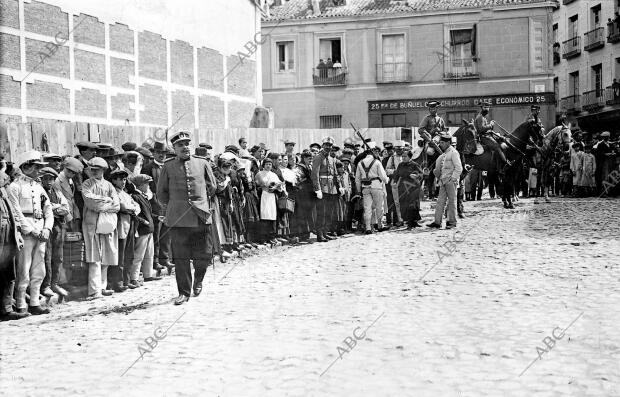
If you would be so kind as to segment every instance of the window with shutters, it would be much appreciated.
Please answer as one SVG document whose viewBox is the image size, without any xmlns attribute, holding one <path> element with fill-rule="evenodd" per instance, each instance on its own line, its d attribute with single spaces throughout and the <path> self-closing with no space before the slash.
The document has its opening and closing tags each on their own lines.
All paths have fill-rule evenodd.
<svg viewBox="0 0 620 397">
<path fill-rule="evenodd" d="M 597 64 L 599 65 L 592 66 L 592 86 L 595 91 L 595 96 L 599 98 L 602 94 L 602 64 Z"/>
<path fill-rule="evenodd" d="M 381 36 L 381 62 L 377 66 L 377 82 L 400 82 L 409 80 L 409 64 L 407 61 L 405 34 L 386 34 Z"/>
</svg>

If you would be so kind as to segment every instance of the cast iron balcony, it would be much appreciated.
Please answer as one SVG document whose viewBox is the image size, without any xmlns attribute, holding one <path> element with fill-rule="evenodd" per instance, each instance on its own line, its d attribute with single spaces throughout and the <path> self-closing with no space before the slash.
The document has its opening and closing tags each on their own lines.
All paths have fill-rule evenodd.
<svg viewBox="0 0 620 397">
<path fill-rule="evenodd" d="M 376 79 L 377 83 L 409 82 L 411 79 L 409 73 L 409 62 L 400 62 L 398 63 L 392 63 L 376 64 Z"/>
<path fill-rule="evenodd" d="M 618 22 L 611 22 L 607 24 L 608 30 L 608 34 L 607 39 L 608 43 L 615 43 L 620 42 L 620 26 L 619 28 L 620 21 L 616 21 Z"/>
<path fill-rule="evenodd" d="M 580 100 L 580 95 L 572 95 L 574 96 L 565 97 L 561 99 L 561 108 L 566 110 L 567 111 L 577 111 L 581 109 Z"/>
<path fill-rule="evenodd" d="M 584 50 L 591 51 L 603 47 L 605 43 L 604 31 L 604 27 L 599 27 L 595 29 L 588 32 L 584 34 L 585 41 L 584 46 Z"/>
<path fill-rule="evenodd" d="M 602 88 L 597 90 L 593 90 L 589 91 L 583 93 L 582 104 L 583 102 L 583 110 L 592 111 L 605 106 L 605 92 Z"/>
<path fill-rule="evenodd" d="M 615 87 L 611 86 L 610 86 L 605 89 L 605 101 L 607 105 L 620 105 L 620 86 Z"/>
<path fill-rule="evenodd" d="M 577 36 L 563 42 L 563 53 L 562 58 L 567 59 L 574 57 L 579 56 L 581 52 L 581 47 L 580 38 L 581 37 Z"/>
<path fill-rule="evenodd" d="M 313 68 L 313 85 L 318 86 L 335 86 L 346 85 L 346 81 L 347 69 L 346 67 L 325 67 L 323 68 Z"/>
<path fill-rule="evenodd" d="M 473 58 L 461 58 L 457 59 L 453 59 L 447 60 L 444 66 L 444 79 L 450 80 L 451 79 L 475 79 L 480 77 L 477 71 L 477 64 Z"/>
</svg>

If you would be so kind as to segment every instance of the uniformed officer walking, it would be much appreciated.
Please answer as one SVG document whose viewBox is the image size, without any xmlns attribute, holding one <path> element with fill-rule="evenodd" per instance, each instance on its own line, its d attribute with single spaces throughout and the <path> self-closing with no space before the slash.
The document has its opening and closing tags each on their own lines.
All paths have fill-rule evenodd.
<svg viewBox="0 0 620 397">
<path fill-rule="evenodd" d="M 165 162 L 157 185 L 157 196 L 161 203 L 166 205 L 165 225 L 170 228 L 173 250 L 173 260 L 176 266 L 176 278 L 179 295 L 174 302 L 178 306 L 189 300 L 192 286 L 192 278 L 190 260 L 192 260 L 195 268 L 193 287 L 194 296 L 198 296 L 202 290 L 202 282 L 208 266 L 212 261 L 213 242 L 211 229 L 212 221 L 212 212 L 210 206 L 210 198 L 215 194 L 216 184 L 210 165 L 206 159 L 190 154 L 190 145 L 191 139 L 189 133 L 183 131 L 172 136 L 170 140 L 176 154 L 175 158 L 170 159 Z"/>
<path fill-rule="evenodd" d="M 323 242 L 335 239 L 338 237 L 327 235 L 328 231 L 334 221 L 335 214 L 338 204 L 338 194 L 342 194 L 339 184 L 335 158 L 330 156 L 331 150 L 335 140 L 331 137 L 325 137 L 322 142 L 322 150 L 312 159 L 312 168 L 311 177 L 315 193 L 318 199 L 316 206 L 317 212 L 316 233 L 318 242 Z"/>
<path fill-rule="evenodd" d="M 16 307 L 20 313 L 28 310 L 31 314 L 49 314 L 49 309 L 40 307 L 40 288 L 46 273 L 44 261 L 46 242 L 50 237 L 51 231 L 54 224 L 54 216 L 48 195 L 38 181 L 40 169 L 46 165 L 42 160 L 41 154 L 34 150 L 23 153 L 19 166 L 23 174 L 10 184 L 8 191 L 10 201 L 13 206 L 21 209 L 22 218 L 20 222 L 22 235 L 24 240 L 24 248 L 19 251 L 17 262 L 16 283 L 17 288 L 15 293 Z M 28 307 L 26 303 L 26 291 L 29 286 L 30 300 Z"/>
</svg>

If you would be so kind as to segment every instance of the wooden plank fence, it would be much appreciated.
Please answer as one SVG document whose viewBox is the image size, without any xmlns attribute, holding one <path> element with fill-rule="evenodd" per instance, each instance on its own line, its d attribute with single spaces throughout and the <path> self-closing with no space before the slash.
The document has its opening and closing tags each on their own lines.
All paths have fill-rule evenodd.
<svg viewBox="0 0 620 397">
<path fill-rule="evenodd" d="M 123 143 L 130 141 L 140 144 L 146 141 L 162 141 L 166 139 L 166 129 L 151 127 L 121 126 L 112 126 L 79 122 L 72 122 L 48 120 L 29 123 L 0 123 L 0 151 L 9 161 L 13 161 L 18 153 L 33 149 L 63 155 L 69 154 L 73 155 L 77 154 L 76 142 L 83 141 L 111 144 L 119 149 Z M 347 137 L 359 141 L 352 129 L 302 129 L 288 128 L 284 129 L 254 128 L 230 128 L 226 129 L 203 129 L 193 131 L 193 147 L 204 142 L 212 145 L 216 153 L 222 152 L 227 145 L 233 144 L 237 145 L 239 138 L 244 137 L 248 140 L 250 146 L 264 142 L 271 151 L 284 150 L 284 141 L 288 139 L 297 142 L 296 151 L 306 148 L 313 142 L 320 142 L 326 136 L 332 136 L 339 146 Z M 392 141 L 401 138 L 401 128 L 373 128 L 361 130 L 366 138 L 371 138 L 380 144 L 384 141 Z M 168 131 L 168 137 L 177 131 Z"/>
</svg>

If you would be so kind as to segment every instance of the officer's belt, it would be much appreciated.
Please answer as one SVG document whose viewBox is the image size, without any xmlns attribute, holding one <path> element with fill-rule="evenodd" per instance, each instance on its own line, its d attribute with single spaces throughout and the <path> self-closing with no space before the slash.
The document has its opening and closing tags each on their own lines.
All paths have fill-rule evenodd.
<svg viewBox="0 0 620 397">
<path fill-rule="evenodd" d="M 43 215 L 42 214 L 28 213 L 24 213 L 22 214 L 26 217 L 31 217 L 35 219 L 43 219 Z"/>
</svg>

